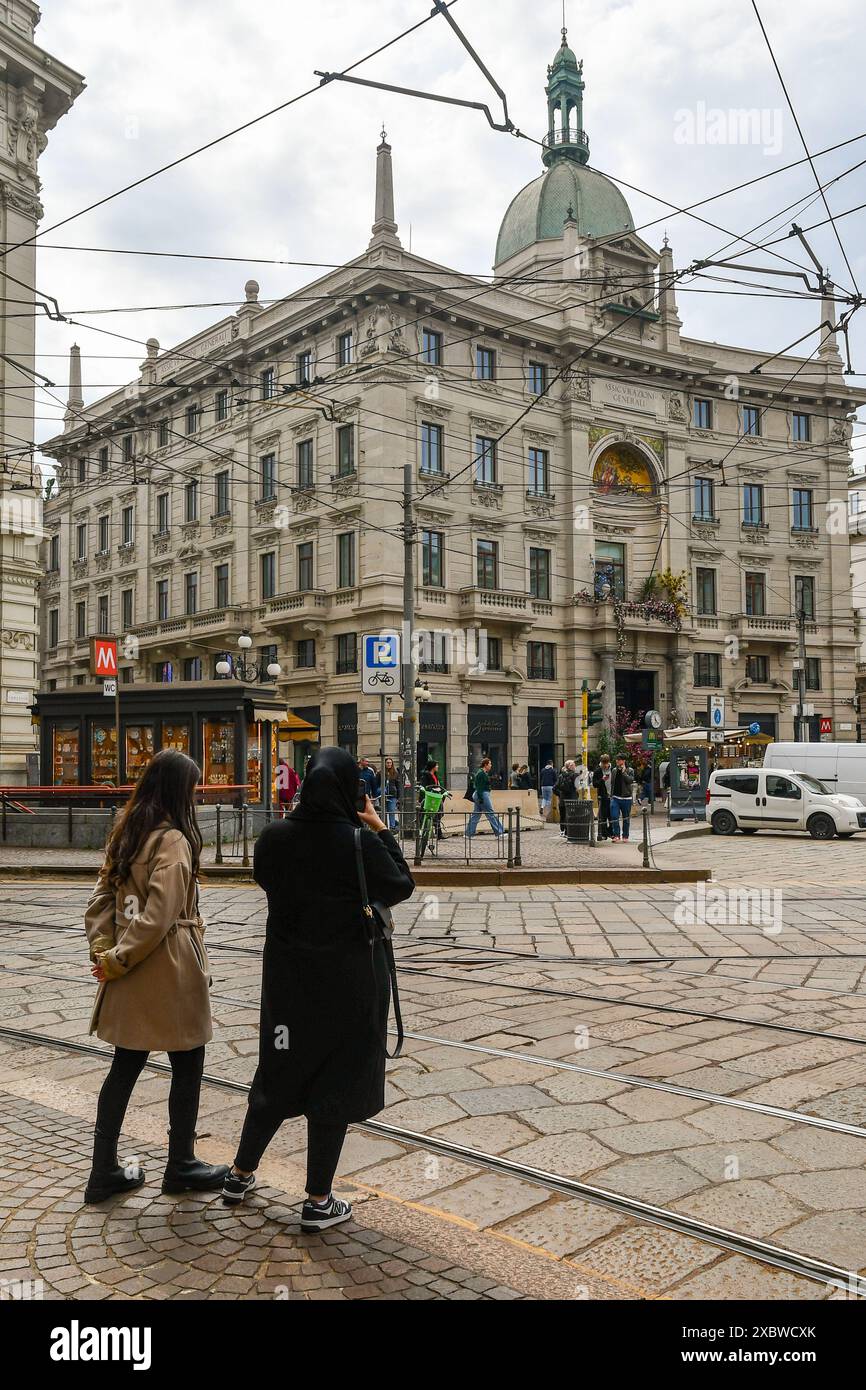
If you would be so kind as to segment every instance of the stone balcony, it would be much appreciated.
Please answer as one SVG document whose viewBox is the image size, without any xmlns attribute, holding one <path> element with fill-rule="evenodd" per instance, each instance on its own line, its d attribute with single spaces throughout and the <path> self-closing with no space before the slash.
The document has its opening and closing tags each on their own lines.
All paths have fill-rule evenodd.
<svg viewBox="0 0 866 1390">
<path fill-rule="evenodd" d="M 195 645 L 216 637 L 236 638 L 244 628 L 252 626 L 261 610 L 248 607 L 230 606 L 220 608 L 208 609 L 192 614 L 136 625 L 129 630 L 129 636 L 136 637 L 141 647 L 149 647 L 188 642 Z"/>
<path fill-rule="evenodd" d="M 741 638 L 754 638 L 770 642 L 778 642 L 786 645 L 796 643 L 798 635 L 798 627 L 796 618 L 788 616 L 753 615 L 743 613 L 731 615 L 730 629 L 738 633 Z M 806 634 L 811 635 L 817 634 L 818 626 L 815 621 L 807 621 L 805 625 Z"/>
<path fill-rule="evenodd" d="M 282 595 L 269 600 L 263 605 L 262 620 L 267 628 L 274 630 L 284 629 L 298 623 L 315 619 L 322 619 L 327 616 L 332 602 L 332 595 L 324 590 L 304 590 L 298 592 Z"/>
<path fill-rule="evenodd" d="M 552 616 L 553 606 L 551 601 L 537 599 L 524 592 L 473 587 L 461 588 L 459 594 L 460 617 L 481 622 L 490 621 L 511 622 L 521 626 L 532 623 L 537 617 Z"/>
</svg>

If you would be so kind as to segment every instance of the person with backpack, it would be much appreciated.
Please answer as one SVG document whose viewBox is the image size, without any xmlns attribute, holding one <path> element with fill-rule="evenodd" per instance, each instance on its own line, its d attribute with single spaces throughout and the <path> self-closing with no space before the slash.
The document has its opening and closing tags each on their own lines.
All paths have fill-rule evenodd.
<svg viewBox="0 0 866 1390">
<path fill-rule="evenodd" d="M 472 779 L 472 798 L 475 808 L 469 818 L 465 834 L 468 839 L 475 835 L 481 815 L 485 814 L 493 832 L 498 837 L 503 836 L 505 832 L 502 824 L 496 815 L 492 804 L 490 776 L 492 765 L 490 757 L 484 757 L 480 767 Z"/>
<path fill-rule="evenodd" d="M 633 800 L 634 776 L 633 770 L 628 766 L 624 754 L 618 754 L 611 781 L 611 798 L 610 807 L 612 838 L 613 843 L 627 842 L 629 838 L 630 819 Z M 622 822 L 622 834 L 620 834 L 620 818 Z"/>
<path fill-rule="evenodd" d="M 576 781 L 577 766 L 573 759 L 567 759 L 558 777 L 555 787 L 559 809 L 560 833 L 564 838 L 567 834 L 567 803 L 576 802 L 577 798 Z"/>
</svg>

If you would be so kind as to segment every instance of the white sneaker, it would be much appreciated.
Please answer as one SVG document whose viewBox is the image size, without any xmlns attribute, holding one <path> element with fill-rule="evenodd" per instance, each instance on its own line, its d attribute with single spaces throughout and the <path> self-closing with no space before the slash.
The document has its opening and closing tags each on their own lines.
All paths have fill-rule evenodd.
<svg viewBox="0 0 866 1390">
<path fill-rule="evenodd" d="M 312 1202 L 309 1198 L 304 1202 L 301 1215 L 301 1231 L 308 1233 L 325 1229 L 351 1219 L 353 1213 L 350 1203 L 334 1197 L 332 1193 L 324 1203 Z"/>
</svg>

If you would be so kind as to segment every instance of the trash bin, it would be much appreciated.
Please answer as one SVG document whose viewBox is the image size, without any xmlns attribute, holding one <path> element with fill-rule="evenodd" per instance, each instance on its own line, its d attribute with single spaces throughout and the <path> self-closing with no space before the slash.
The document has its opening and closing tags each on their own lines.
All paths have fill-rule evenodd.
<svg viewBox="0 0 866 1390">
<path fill-rule="evenodd" d="M 594 813 L 591 801 L 568 800 L 564 802 L 566 827 L 566 837 L 569 842 L 590 844 L 594 839 Z"/>
</svg>

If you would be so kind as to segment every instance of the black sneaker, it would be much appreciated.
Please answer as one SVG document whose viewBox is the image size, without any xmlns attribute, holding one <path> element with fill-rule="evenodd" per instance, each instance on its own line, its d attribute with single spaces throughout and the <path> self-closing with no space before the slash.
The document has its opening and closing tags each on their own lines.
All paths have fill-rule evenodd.
<svg viewBox="0 0 866 1390">
<path fill-rule="evenodd" d="M 243 1202 L 246 1196 L 256 1184 L 255 1173 L 251 1173 L 245 1177 L 229 1169 L 224 1181 L 222 1189 L 222 1199 L 225 1205 L 237 1205 Z"/>
<path fill-rule="evenodd" d="M 352 1217 L 352 1208 L 349 1203 L 336 1198 L 331 1194 L 325 1202 L 314 1202 L 308 1199 L 304 1202 L 301 1215 L 301 1231 L 309 1233 L 319 1231 L 348 1220 Z"/>
</svg>

